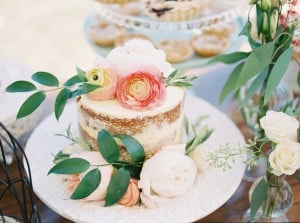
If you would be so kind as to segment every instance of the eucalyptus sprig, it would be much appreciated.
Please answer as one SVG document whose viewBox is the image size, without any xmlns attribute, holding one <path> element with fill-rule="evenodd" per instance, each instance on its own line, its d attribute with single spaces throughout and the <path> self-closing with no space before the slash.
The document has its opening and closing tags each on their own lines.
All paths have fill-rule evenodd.
<svg viewBox="0 0 300 223">
<path fill-rule="evenodd" d="M 33 92 L 23 103 L 20 108 L 17 114 L 17 119 L 25 117 L 29 115 L 33 112 L 45 101 L 46 97 L 46 93 L 53 91 L 59 91 L 59 92 L 55 100 L 55 116 L 58 121 L 60 117 L 68 100 L 77 96 L 88 93 L 100 87 L 101 86 L 88 83 L 85 74 L 86 72 L 81 69 L 77 67 L 77 74 L 72 77 L 68 80 L 62 84 L 61 84 L 56 76 L 48 72 L 40 71 L 35 73 L 31 76 L 32 82 L 24 80 L 15 81 L 6 88 L 6 92 L 16 93 L 17 92 Z M 47 90 L 38 87 L 34 82 L 47 87 Z"/>
<path fill-rule="evenodd" d="M 88 171 L 75 189 L 70 198 L 73 199 L 82 199 L 88 196 L 95 191 L 101 182 L 101 173 L 97 167 L 111 165 L 115 168 L 115 170 L 108 185 L 107 192 L 105 199 L 105 206 L 111 206 L 120 200 L 126 192 L 131 177 L 139 179 L 140 172 L 145 158 L 145 153 L 141 144 L 134 138 L 129 135 L 122 134 L 112 135 L 105 130 L 98 131 L 97 140 L 98 148 L 102 156 L 107 162 L 107 164 L 91 165 L 87 160 L 80 158 L 72 158 L 68 157 L 57 163 L 49 170 L 48 174 L 80 174 Z M 119 147 L 115 138 L 117 138 L 127 150 L 132 162 L 127 162 L 120 160 Z M 66 137 L 72 141 L 74 137 Z M 70 136 L 70 132 L 66 135 Z M 67 131 L 69 131 L 69 127 Z"/>
<path fill-rule="evenodd" d="M 166 86 L 176 86 L 188 88 L 191 87 L 193 82 L 197 77 L 193 76 L 187 76 L 183 73 L 185 72 L 180 72 L 180 71 L 176 69 L 167 77 L 163 77 L 163 80 Z"/>
<path fill-rule="evenodd" d="M 214 130 L 213 129 L 209 129 L 207 125 L 203 126 L 201 126 L 203 120 L 209 117 L 207 116 L 201 116 L 192 124 L 190 124 L 186 116 L 184 119 L 184 122 L 185 130 L 187 137 L 191 138 L 186 144 L 185 150 L 185 154 L 188 155 L 197 148 L 197 145 L 204 143 L 211 135 L 212 134 Z"/>
</svg>

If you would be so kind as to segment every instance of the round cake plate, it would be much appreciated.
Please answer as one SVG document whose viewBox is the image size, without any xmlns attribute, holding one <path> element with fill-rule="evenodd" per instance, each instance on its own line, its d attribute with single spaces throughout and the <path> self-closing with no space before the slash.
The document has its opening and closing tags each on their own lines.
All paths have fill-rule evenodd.
<svg viewBox="0 0 300 223">
<path fill-rule="evenodd" d="M 207 152 L 218 149 L 220 145 L 228 144 L 234 147 L 244 143 L 243 137 L 238 129 L 230 119 L 224 114 L 203 100 L 187 93 L 184 112 L 192 123 L 200 116 L 205 115 L 210 115 L 206 120 L 207 127 L 215 129 L 213 133 L 201 150 L 197 159 L 198 165 L 201 170 L 193 188 L 183 196 L 171 199 L 169 205 L 159 208 L 149 209 L 142 205 L 129 208 L 121 205 L 114 205 L 110 207 L 103 207 L 103 202 L 90 202 L 74 200 L 69 199 L 67 193 L 64 189 L 62 178 L 56 175 L 52 175 L 46 176 L 52 165 L 53 155 L 70 143 L 63 137 L 55 136 L 55 133 L 64 133 L 68 125 L 71 123 L 71 130 L 74 136 L 78 135 L 76 116 L 76 108 L 74 103 L 68 104 L 59 122 L 56 121 L 54 115 L 51 115 L 42 122 L 35 130 L 29 139 L 25 150 L 31 167 L 33 186 L 35 192 L 42 201 L 61 216 L 78 223 L 95 223 L 100 221 L 110 223 L 141 223 L 170 222 L 191 222 L 203 218 L 217 209 L 222 205 L 231 197 L 238 187 L 242 179 L 245 168 L 243 161 L 243 157 L 239 158 L 232 165 L 232 169 L 225 171 L 209 166 L 206 162 L 206 156 Z"/>
<path fill-rule="evenodd" d="M 149 37 L 154 43 L 158 43 L 165 40 L 172 39 L 184 40 L 188 40 L 192 37 L 193 33 L 191 30 L 171 31 L 166 32 L 162 31 L 153 30 L 147 29 L 149 30 L 136 30 L 131 28 L 127 28 L 128 33 L 142 34 Z M 83 30 L 85 37 L 87 41 L 95 52 L 99 55 L 103 57 L 107 56 L 114 47 L 103 47 L 94 43 L 90 38 L 88 34 L 88 28 L 100 21 L 96 14 L 90 14 L 86 19 L 84 23 Z M 229 40 L 229 44 L 227 48 L 223 53 L 230 53 L 235 51 L 239 49 L 244 42 L 245 38 L 240 36 L 238 36 L 243 24 L 243 18 L 238 18 L 234 20 L 235 27 L 236 27 L 234 31 L 231 35 Z M 187 60 L 182 62 L 172 64 L 175 68 L 183 70 L 187 70 L 203 66 L 210 60 L 214 57 L 203 57 L 199 56 L 195 53 Z"/>
</svg>

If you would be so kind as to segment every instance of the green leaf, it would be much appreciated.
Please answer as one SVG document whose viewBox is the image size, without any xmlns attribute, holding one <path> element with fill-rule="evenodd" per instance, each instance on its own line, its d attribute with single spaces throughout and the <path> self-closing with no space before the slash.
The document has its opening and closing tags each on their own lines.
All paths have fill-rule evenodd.
<svg viewBox="0 0 300 223">
<path fill-rule="evenodd" d="M 73 98 L 81 95 L 82 93 L 82 87 L 79 87 L 79 88 L 71 92 L 70 98 Z"/>
<path fill-rule="evenodd" d="M 140 175 L 142 168 L 142 164 L 140 165 L 133 165 L 127 162 L 122 161 L 118 161 L 113 164 L 114 167 L 118 169 L 123 168 L 129 171 L 131 177 L 132 177 L 136 179 L 140 179 Z"/>
<path fill-rule="evenodd" d="M 72 86 L 79 83 L 82 83 L 82 80 L 78 77 L 80 76 L 76 75 L 67 80 L 64 84 L 64 86 Z"/>
<path fill-rule="evenodd" d="M 76 67 L 77 74 L 79 78 L 82 82 L 86 82 L 87 81 L 86 74 L 85 76 L 86 72 L 85 71 L 78 67 Z"/>
<path fill-rule="evenodd" d="M 90 151 L 93 149 L 91 147 L 87 142 L 80 138 L 76 138 L 76 141 L 79 146 L 84 150 L 86 151 Z"/>
<path fill-rule="evenodd" d="M 70 90 L 67 88 L 63 88 L 59 93 L 57 97 L 56 96 L 55 105 L 55 116 L 58 121 L 60 117 L 69 98 L 71 94 Z"/>
<path fill-rule="evenodd" d="M 253 49 L 261 46 L 261 43 L 257 42 L 252 38 L 251 31 L 252 23 L 248 21 L 249 22 L 246 22 L 244 27 L 242 29 L 239 35 L 245 35 L 248 39 L 248 41 L 251 47 L 251 49 Z"/>
<path fill-rule="evenodd" d="M 5 91 L 8 92 L 27 92 L 32 91 L 37 89 L 35 85 L 28 81 L 21 80 L 19 81 L 13 82 L 13 83 L 6 87 Z"/>
<path fill-rule="evenodd" d="M 66 159 L 58 163 L 53 167 L 49 170 L 48 175 L 52 173 L 57 174 L 77 174 L 82 173 L 88 170 L 90 166 L 90 163 L 84 159 L 80 158 L 68 158 L 70 159 Z"/>
<path fill-rule="evenodd" d="M 87 197 L 91 194 L 97 189 L 100 184 L 101 180 L 101 173 L 99 169 L 97 168 L 95 168 L 87 173 L 80 182 L 73 193 L 72 194 L 70 198 L 73 199 L 82 199 Z"/>
<path fill-rule="evenodd" d="M 103 129 L 99 133 L 98 131 L 97 140 L 98 146 L 101 153 L 104 159 L 108 161 L 110 163 L 118 161 L 119 157 L 119 148 L 115 140 L 108 131 L 107 131 Z"/>
<path fill-rule="evenodd" d="M 70 157 L 70 154 L 66 154 L 64 153 L 60 150 L 54 157 L 54 158 L 53 162 L 56 163 L 61 162 L 61 161 L 66 159 Z"/>
<path fill-rule="evenodd" d="M 300 183 L 300 176 L 296 176 L 296 178 L 299 185 Z"/>
<path fill-rule="evenodd" d="M 253 219 L 255 216 L 258 210 L 266 198 L 267 196 L 267 192 L 268 186 L 263 178 L 262 178 L 254 189 L 252 194 L 251 196 L 250 213 L 250 219 L 254 220 Z"/>
<path fill-rule="evenodd" d="M 129 184 L 130 178 L 130 174 L 127 170 L 120 168 L 122 169 L 117 170 L 113 176 L 112 177 L 107 189 L 107 192 L 105 200 L 105 207 L 110 206 L 116 203 L 123 197 L 127 190 Z"/>
<path fill-rule="evenodd" d="M 235 52 L 233 53 L 225 54 L 217 56 L 208 61 L 208 65 L 209 64 L 217 62 L 221 62 L 227 64 L 232 64 L 244 59 L 248 57 L 249 53 L 245 52 Z"/>
<path fill-rule="evenodd" d="M 242 69 L 236 86 L 235 87 L 237 91 L 241 86 L 242 86 L 250 79 L 256 75 L 264 70 L 271 62 L 274 49 L 275 41 L 274 41 L 267 43 L 258 48 L 255 48 L 248 57 Z"/>
<path fill-rule="evenodd" d="M 95 90 L 101 87 L 100 85 L 96 85 L 88 83 L 84 83 L 83 86 L 82 90 L 82 94 L 86 94 Z"/>
<path fill-rule="evenodd" d="M 144 161 L 145 157 L 145 154 L 143 146 L 134 138 L 132 136 L 123 134 L 118 134 L 113 136 L 116 137 L 120 139 L 123 144 L 126 148 L 131 158 L 134 163 L 138 163 Z"/>
<path fill-rule="evenodd" d="M 288 68 L 291 58 L 293 51 L 292 47 L 290 47 L 280 55 L 280 56 L 274 65 L 269 76 L 266 87 L 264 101 L 264 105 L 266 105 L 269 101 L 271 98 L 273 93 L 280 82 L 280 81 L 286 72 Z"/>
<path fill-rule="evenodd" d="M 31 77 L 33 80 L 43 85 L 48 86 L 57 86 L 59 85 L 59 81 L 58 80 L 53 74 L 46 72 L 38 72 L 34 73 Z"/>
<path fill-rule="evenodd" d="M 44 92 L 45 91 L 39 91 L 35 93 L 28 97 L 25 101 L 21 106 L 17 114 L 17 119 L 22 118 L 29 115 L 37 109 L 44 100 L 45 100 L 46 96 Z"/>
<path fill-rule="evenodd" d="M 230 92 L 235 90 L 235 86 L 238 80 L 239 76 L 244 64 L 244 62 L 243 62 L 239 64 L 238 64 L 233 70 L 223 87 L 220 94 L 219 102 L 222 103 L 226 97 Z"/>
<path fill-rule="evenodd" d="M 268 72 L 268 69 L 265 69 L 264 71 L 259 74 L 251 84 L 245 96 L 245 98 L 243 98 L 243 102 L 238 106 L 243 107 L 244 105 L 244 104 L 248 102 L 250 98 L 252 98 L 258 91 L 258 90 L 262 85 L 264 81 L 267 76 Z"/>
</svg>

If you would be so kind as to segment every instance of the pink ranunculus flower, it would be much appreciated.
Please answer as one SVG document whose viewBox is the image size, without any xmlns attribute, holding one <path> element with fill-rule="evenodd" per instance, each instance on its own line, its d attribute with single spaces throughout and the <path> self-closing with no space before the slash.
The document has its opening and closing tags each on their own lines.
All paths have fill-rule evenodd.
<svg viewBox="0 0 300 223">
<path fill-rule="evenodd" d="M 125 76 L 119 78 L 118 84 L 116 92 L 117 97 L 121 105 L 127 108 L 135 110 L 141 111 L 154 108 L 162 104 L 165 99 L 166 95 L 166 89 L 164 85 L 160 71 L 156 67 L 148 66 L 138 70 L 135 72 Z"/>
<path fill-rule="evenodd" d="M 88 98 L 92 100 L 101 100 L 99 101 L 114 99 L 115 97 L 116 88 L 117 88 L 118 77 L 115 71 L 112 67 L 106 66 L 101 66 L 94 68 L 86 73 L 86 78 L 87 76 L 88 83 L 98 85 L 102 86 L 101 87 L 87 94 Z"/>
</svg>

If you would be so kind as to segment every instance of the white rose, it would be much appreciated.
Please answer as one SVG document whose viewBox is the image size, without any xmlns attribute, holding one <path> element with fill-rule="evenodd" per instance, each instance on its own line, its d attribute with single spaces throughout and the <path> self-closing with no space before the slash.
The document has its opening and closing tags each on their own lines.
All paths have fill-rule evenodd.
<svg viewBox="0 0 300 223">
<path fill-rule="evenodd" d="M 95 200 L 104 199 L 106 195 L 107 189 L 108 186 L 113 172 L 113 167 L 110 165 L 106 165 L 108 166 L 104 166 L 98 167 L 101 173 L 101 181 L 99 185 L 96 190 L 87 197 L 86 196 L 85 200 Z M 86 173 L 96 167 L 93 165 L 103 165 L 108 164 L 107 162 L 101 155 L 98 151 L 85 151 L 81 153 L 72 154 L 71 157 L 74 158 L 81 158 L 87 160 L 92 166 L 86 172 L 79 175 L 79 181 L 82 180 Z"/>
<path fill-rule="evenodd" d="M 165 148 L 156 153 L 153 157 L 145 161 L 140 176 L 139 186 L 142 190 L 141 198 L 145 205 L 151 208 L 152 207 L 163 205 L 162 203 L 166 202 L 166 198 L 170 198 L 182 195 L 186 193 L 190 189 L 194 183 L 195 179 L 197 175 L 197 168 L 193 160 L 182 152 L 176 148 L 175 150 L 169 149 L 166 146 Z"/>
<path fill-rule="evenodd" d="M 300 143 L 288 141 L 287 141 L 280 143 L 275 147 L 274 151 L 271 152 L 269 158 L 270 165 L 272 169 L 272 173 L 277 176 L 284 174 L 290 175 L 294 174 L 296 170 L 300 168 Z"/>
<path fill-rule="evenodd" d="M 299 121 L 295 118 L 288 115 L 282 112 L 268 111 L 267 110 L 266 116 L 260 119 L 260 122 L 261 126 L 264 130 L 267 137 L 274 142 L 278 143 L 283 141 L 288 140 L 296 142 L 297 140 L 297 130 L 299 127 Z"/>
</svg>

